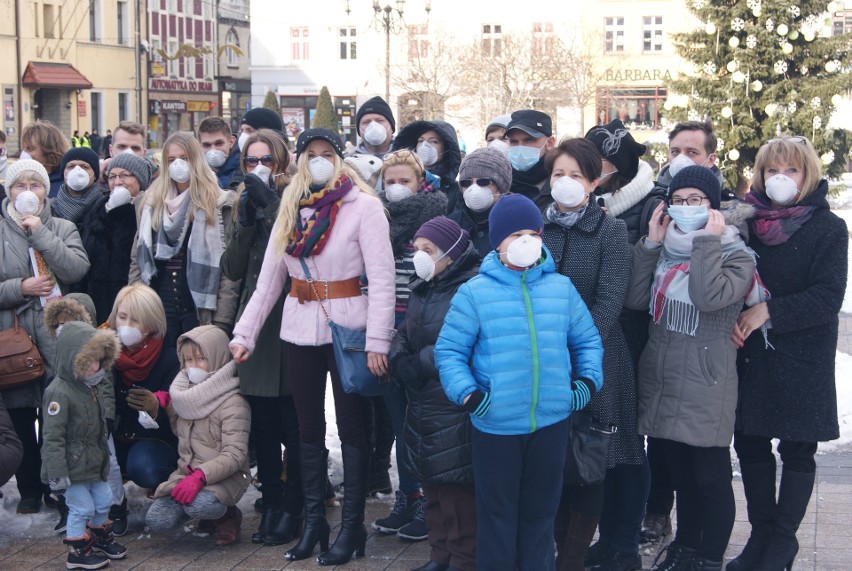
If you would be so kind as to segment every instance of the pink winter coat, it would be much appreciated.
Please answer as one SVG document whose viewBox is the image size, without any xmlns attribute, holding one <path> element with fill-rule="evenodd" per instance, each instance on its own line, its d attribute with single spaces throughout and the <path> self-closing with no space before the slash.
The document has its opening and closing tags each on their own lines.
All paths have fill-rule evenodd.
<svg viewBox="0 0 852 571">
<path fill-rule="evenodd" d="M 367 296 L 299 302 L 297 298 L 288 296 L 284 305 L 280 335 L 284 341 L 303 346 L 320 346 L 332 343 L 331 332 L 321 308 L 321 303 L 334 322 L 346 327 L 367 332 L 366 351 L 387 354 L 394 334 L 395 266 L 389 235 L 389 225 L 380 200 L 354 187 L 344 198 L 327 242 L 321 253 L 305 259 L 314 280 L 341 281 L 366 274 L 369 284 Z M 286 254 L 270 241 L 265 254 L 256 289 L 234 330 L 233 344 L 239 344 L 254 352 L 258 334 L 284 287 L 288 275 L 303 281 L 306 277 L 298 258 Z M 303 221 L 311 216 L 313 209 L 303 207 L 300 212 Z M 317 290 L 322 292 L 322 283 L 316 283 Z M 271 232 L 274 237 L 276 224 Z"/>
</svg>

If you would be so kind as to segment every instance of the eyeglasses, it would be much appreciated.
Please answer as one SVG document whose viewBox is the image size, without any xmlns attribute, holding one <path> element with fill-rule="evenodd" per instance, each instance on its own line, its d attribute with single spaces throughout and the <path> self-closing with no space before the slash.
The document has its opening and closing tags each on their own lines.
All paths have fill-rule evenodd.
<svg viewBox="0 0 852 571">
<path fill-rule="evenodd" d="M 244 166 L 249 167 L 255 167 L 259 163 L 267 167 L 272 167 L 274 163 L 274 158 L 270 153 L 259 158 L 252 156 L 248 156 L 244 157 L 243 162 Z"/>
<path fill-rule="evenodd" d="M 669 201 L 670 206 L 681 206 L 685 204 L 689 206 L 697 206 L 701 205 L 705 201 L 710 201 L 707 197 L 693 195 L 686 198 L 676 197 L 672 197 Z"/>
<path fill-rule="evenodd" d="M 34 182 L 29 184 L 23 183 L 17 183 L 12 186 L 12 189 L 17 193 L 25 191 L 42 191 L 46 188 L 42 183 Z"/>
<path fill-rule="evenodd" d="M 787 141 L 795 143 L 806 144 L 808 140 L 803 136 L 792 136 L 788 137 L 778 137 L 767 140 L 767 144 L 770 144 L 781 141 Z"/>
<path fill-rule="evenodd" d="M 482 187 L 486 187 L 493 183 L 493 179 L 485 177 L 481 178 L 469 179 L 468 178 L 459 180 L 459 184 L 461 188 L 467 188 L 471 186 L 475 182 L 478 186 Z"/>
<path fill-rule="evenodd" d="M 117 180 L 123 181 L 127 181 L 131 179 L 136 179 L 136 176 L 132 173 L 113 173 L 108 176 L 107 179 L 109 182 L 113 182 Z"/>
</svg>

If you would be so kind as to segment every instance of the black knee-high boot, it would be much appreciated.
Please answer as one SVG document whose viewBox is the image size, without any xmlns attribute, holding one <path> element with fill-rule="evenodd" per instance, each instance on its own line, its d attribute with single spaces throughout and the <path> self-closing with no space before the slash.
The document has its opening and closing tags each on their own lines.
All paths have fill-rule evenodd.
<svg viewBox="0 0 852 571">
<path fill-rule="evenodd" d="M 344 471 L 344 499 L 341 517 L 342 522 L 341 529 L 331 549 L 319 556 L 317 560 L 320 565 L 341 565 L 347 563 L 354 554 L 358 557 L 363 557 L 367 535 L 367 531 L 364 525 L 364 515 L 369 464 L 369 456 L 368 451 L 344 444 L 342 448 Z"/>
<path fill-rule="evenodd" d="M 298 545 L 284 553 L 287 560 L 298 560 L 305 559 L 311 556 L 318 542 L 322 552 L 328 551 L 330 528 L 325 516 L 324 488 L 327 472 L 327 466 L 324 448 L 300 443 L 300 464 L 305 507 L 305 524 Z"/>
<path fill-rule="evenodd" d="M 751 528 L 750 536 L 741 554 L 726 566 L 726 571 L 749 571 L 754 568 L 761 559 L 768 548 L 770 539 L 772 535 L 776 509 L 776 463 L 773 455 L 771 462 L 742 462 L 740 466 L 745 495 L 747 502 L 747 513 Z"/>
<path fill-rule="evenodd" d="M 799 547 L 796 537 L 796 532 L 804 516 L 812 494 L 816 474 L 812 472 L 796 472 L 783 468 L 782 473 L 774 525 L 768 548 L 760 562 L 754 569 L 758 571 L 778 571 L 791 568 Z"/>
</svg>

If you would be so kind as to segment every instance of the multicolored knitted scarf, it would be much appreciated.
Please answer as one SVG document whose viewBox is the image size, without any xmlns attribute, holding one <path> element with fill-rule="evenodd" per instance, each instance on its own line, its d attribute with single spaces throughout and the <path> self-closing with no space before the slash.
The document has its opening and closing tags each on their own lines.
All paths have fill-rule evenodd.
<svg viewBox="0 0 852 571">
<path fill-rule="evenodd" d="M 778 208 L 773 208 L 766 196 L 753 190 L 745 196 L 745 201 L 755 206 L 756 210 L 755 217 L 749 221 L 749 229 L 764 245 L 771 246 L 786 243 L 812 216 L 816 208 L 812 206 L 794 206 Z"/>
<path fill-rule="evenodd" d="M 322 189 L 313 193 L 308 197 L 300 201 L 300 208 L 305 207 L 314 209 L 313 214 L 303 223 L 299 217 L 291 235 L 289 244 L 286 249 L 287 254 L 296 257 L 304 257 L 319 254 L 329 239 L 330 233 L 344 197 L 353 187 L 351 179 L 342 173 L 332 186 L 327 185 Z"/>
</svg>

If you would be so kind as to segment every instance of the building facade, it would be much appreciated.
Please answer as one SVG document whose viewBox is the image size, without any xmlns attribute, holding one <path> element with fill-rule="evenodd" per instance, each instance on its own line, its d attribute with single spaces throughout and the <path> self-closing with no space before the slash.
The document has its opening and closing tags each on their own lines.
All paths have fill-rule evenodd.
<svg viewBox="0 0 852 571">
<path fill-rule="evenodd" d="M 249 0 L 219 0 L 217 30 L 218 41 L 216 78 L 219 88 L 219 109 L 222 117 L 229 122 L 233 131 L 238 131 L 239 122 L 245 112 L 251 108 L 251 75 L 249 70 L 250 58 L 250 35 Z"/>
</svg>

